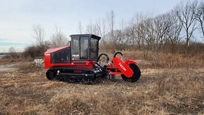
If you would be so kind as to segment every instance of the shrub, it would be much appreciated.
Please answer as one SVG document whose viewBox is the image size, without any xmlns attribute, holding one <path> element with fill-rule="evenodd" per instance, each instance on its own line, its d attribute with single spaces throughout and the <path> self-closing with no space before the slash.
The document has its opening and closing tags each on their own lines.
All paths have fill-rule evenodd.
<svg viewBox="0 0 204 115">
<path fill-rule="evenodd" d="M 42 57 L 43 56 L 45 51 L 49 48 L 47 45 L 35 45 L 37 46 L 33 45 L 32 46 L 28 46 L 27 49 L 26 47 L 24 53 L 23 51 L 23 56 L 27 58 L 28 57 L 34 58 L 38 57 Z"/>
</svg>

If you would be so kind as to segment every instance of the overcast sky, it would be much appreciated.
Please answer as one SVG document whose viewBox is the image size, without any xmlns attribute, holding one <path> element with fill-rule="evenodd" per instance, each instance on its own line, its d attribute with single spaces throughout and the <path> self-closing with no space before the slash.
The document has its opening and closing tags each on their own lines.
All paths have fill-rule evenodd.
<svg viewBox="0 0 204 115">
<path fill-rule="evenodd" d="M 84 26 L 92 21 L 94 21 L 100 18 L 103 18 L 107 12 L 114 11 L 116 20 L 119 21 L 123 20 L 127 21 L 131 19 L 135 14 L 141 12 L 145 13 L 147 12 L 156 15 L 168 12 L 179 3 L 187 0 L 125 0 L 0 0 L 0 52 L 6 52 L 10 47 L 14 47 L 18 51 L 22 51 L 25 47 L 34 43 L 34 39 L 32 37 L 32 28 L 34 24 L 39 24 L 44 28 L 45 32 L 45 38 L 48 40 L 53 33 L 56 26 L 60 27 L 62 31 L 68 38 L 70 34 L 78 33 L 77 29 L 79 22 Z"/>
</svg>

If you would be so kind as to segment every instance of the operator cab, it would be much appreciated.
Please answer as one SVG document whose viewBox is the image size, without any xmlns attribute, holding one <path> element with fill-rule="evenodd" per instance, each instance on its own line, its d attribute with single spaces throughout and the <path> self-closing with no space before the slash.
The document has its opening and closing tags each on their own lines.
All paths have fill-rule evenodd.
<svg viewBox="0 0 204 115">
<path fill-rule="evenodd" d="M 77 34 L 69 36 L 71 37 L 71 59 L 74 60 L 97 60 L 98 56 L 99 45 L 99 41 L 101 37 L 91 34 Z"/>
</svg>

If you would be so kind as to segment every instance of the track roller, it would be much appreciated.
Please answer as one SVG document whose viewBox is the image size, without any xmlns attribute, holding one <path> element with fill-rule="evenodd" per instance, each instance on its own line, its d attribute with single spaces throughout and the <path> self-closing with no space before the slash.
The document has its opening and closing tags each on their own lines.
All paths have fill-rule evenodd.
<svg viewBox="0 0 204 115">
<path fill-rule="evenodd" d="M 96 78 L 95 73 L 93 77 L 86 76 L 88 77 L 82 79 L 82 83 L 88 85 L 94 84 L 96 82 Z"/>
</svg>

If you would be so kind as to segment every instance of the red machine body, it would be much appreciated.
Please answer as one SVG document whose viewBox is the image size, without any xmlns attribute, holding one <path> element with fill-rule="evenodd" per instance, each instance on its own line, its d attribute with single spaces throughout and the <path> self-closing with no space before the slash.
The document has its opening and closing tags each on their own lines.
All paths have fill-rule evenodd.
<svg viewBox="0 0 204 115">
<path fill-rule="evenodd" d="M 121 58 L 116 56 L 118 53 L 122 55 L 123 54 L 119 52 L 115 53 L 114 57 L 113 57 L 112 61 L 109 61 L 109 57 L 105 54 L 103 54 L 107 59 L 107 63 L 112 62 L 102 67 L 98 62 L 99 60 L 102 55 L 98 56 L 99 44 L 100 37 L 92 34 L 78 34 L 76 35 L 71 35 L 71 46 L 67 46 L 56 48 L 52 48 L 47 50 L 44 54 L 44 68 L 48 70 L 46 74 L 46 75 L 49 80 L 58 79 L 58 78 L 66 80 L 73 82 L 78 81 L 82 81 L 85 83 L 91 83 L 95 81 L 97 77 L 111 76 L 115 76 L 116 74 L 120 74 L 125 81 L 129 81 L 134 82 L 138 80 L 141 74 L 139 67 L 136 65 L 137 63 L 136 61 L 130 60 L 123 61 Z"/>
<path fill-rule="evenodd" d="M 61 62 L 62 63 L 53 63 L 50 61 L 51 59 L 52 54 L 59 51 L 66 49 L 70 49 L 70 46 L 64 46 L 66 47 L 62 47 L 49 49 L 44 53 L 44 68 L 47 69 L 55 67 L 70 67 L 77 68 L 75 67 L 80 68 L 93 68 L 93 63 L 96 61 L 85 61 L 77 60 L 73 61 L 75 60 L 68 62 L 66 62 L 64 57 L 62 57 L 60 58 Z"/>
</svg>

